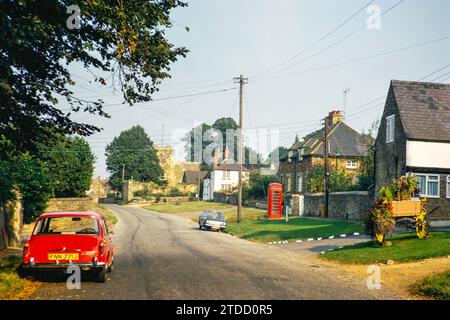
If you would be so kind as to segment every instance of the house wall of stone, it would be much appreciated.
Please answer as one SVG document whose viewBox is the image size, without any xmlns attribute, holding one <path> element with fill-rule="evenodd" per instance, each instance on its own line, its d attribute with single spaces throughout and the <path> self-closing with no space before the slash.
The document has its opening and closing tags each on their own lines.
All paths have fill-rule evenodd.
<svg viewBox="0 0 450 320">
<path fill-rule="evenodd" d="M 439 198 L 432 198 L 428 197 L 425 206 L 431 220 L 450 220 L 450 200 L 447 196 L 447 188 L 450 190 L 450 185 L 447 187 L 447 179 L 450 175 L 450 170 L 446 169 L 441 169 L 419 168 L 410 169 L 412 173 L 439 174 L 440 180 L 440 187 Z"/>
<path fill-rule="evenodd" d="M 197 171 L 200 170 L 200 164 L 196 162 L 178 162 L 175 158 L 174 153 L 174 149 L 169 146 L 162 146 L 164 147 L 154 145 L 160 164 L 160 165 L 164 172 L 164 177 L 167 182 L 168 187 L 177 187 L 182 181 L 184 171 L 189 170 Z"/>
<path fill-rule="evenodd" d="M 375 148 L 376 152 L 375 157 L 375 168 L 376 174 L 375 193 L 378 193 L 381 187 L 386 186 L 391 184 L 392 180 L 398 178 L 406 173 L 406 136 L 402 125 L 401 120 L 392 90 L 390 89 L 383 114 L 380 124 L 377 137 L 375 144 Z M 394 142 L 390 143 L 386 143 L 386 117 L 391 115 L 395 113 L 395 121 Z"/>
<path fill-rule="evenodd" d="M 340 220 L 353 220 L 358 221 L 362 220 L 362 215 L 368 212 L 371 206 L 371 200 L 367 191 L 356 191 L 354 192 L 342 192 L 330 193 L 329 198 L 329 218 Z M 312 194 L 307 192 L 304 196 L 304 216 L 321 217 L 323 214 L 324 202 L 324 193 L 318 193 Z"/>
<path fill-rule="evenodd" d="M 282 183 L 284 192 L 291 193 L 302 193 L 306 192 L 307 182 L 306 178 L 312 167 L 316 165 L 324 165 L 325 162 L 323 157 L 314 156 L 304 157 L 303 160 L 297 162 L 293 161 L 281 161 L 278 175 L 280 179 L 280 183 Z M 343 171 L 350 177 L 355 180 L 361 167 L 361 160 L 357 158 L 336 158 L 330 157 L 328 161 L 329 168 L 333 169 L 337 167 L 339 171 Z M 356 169 L 347 169 L 347 160 L 355 160 L 357 165 Z M 297 180 L 300 174 L 303 176 L 302 183 L 302 192 L 298 192 L 297 187 Z M 287 190 L 287 177 L 291 177 L 291 188 Z"/>
</svg>

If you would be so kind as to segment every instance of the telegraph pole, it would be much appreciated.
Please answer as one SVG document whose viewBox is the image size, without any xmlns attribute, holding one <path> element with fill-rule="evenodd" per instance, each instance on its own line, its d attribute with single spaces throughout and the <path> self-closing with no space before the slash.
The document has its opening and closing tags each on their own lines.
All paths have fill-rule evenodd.
<svg viewBox="0 0 450 320">
<path fill-rule="evenodd" d="M 124 181 L 125 171 L 125 164 L 122 164 L 122 183 Z"/>
<path fill-rule="evenodd" d="M 238 167 L 239 171 L 238 186 L 237 212 L 237 221 L 239 224 L 241 220 L 242 202 L 242 177 L 243 155 L 243 143 L 242 139 L 243 119 L 243 88 L 245 83 L 247 83 L 248 79 L 243 77 L 241 74 L 238 78 L 234 78 L 235 82 L 238 82 L 240 86 L 239 95 L 239 120 L 238 143 Z"/>
<path fill-rule="evenodd" d="M 329 170 L 328 159 L 329 157 L 328 152 L 329 154 L 328 145 L 328 131 L 327 116 L 324 120 L 324 203 L 325 201 L 324 210 L 324 214 L 325 218 L 329 218 Z"/>
</svg>

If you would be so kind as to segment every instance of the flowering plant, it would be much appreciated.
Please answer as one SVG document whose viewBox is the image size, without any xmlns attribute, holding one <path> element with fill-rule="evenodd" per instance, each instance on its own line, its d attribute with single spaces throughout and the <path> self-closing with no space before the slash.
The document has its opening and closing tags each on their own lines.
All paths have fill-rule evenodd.
<svg viewBox="0 0 450 320">
<path fill-rule="evenodd" d="M 398 179 L 394 179 L 391 186 L 392 191 L 395 198 L 395 200 L 399 201 L 404 200 L 411 200 L 411 197 L 418 193 L 417 182 L 416 178 L 413 176 L 403 176 Z"/>
<path fill-rule="evenodd" d="M 377 233 L 390 234 L 392 233 L 395 227 L 395 221 L 394 217 L 392 213 L 392 206 L 390 202 L 387 198 L 381 198 L 375 200 L 372 208 L 369 212 L 364 222 L 365 222 L 366 230 L 369 235 L 373 236 Z"/>
</svg>

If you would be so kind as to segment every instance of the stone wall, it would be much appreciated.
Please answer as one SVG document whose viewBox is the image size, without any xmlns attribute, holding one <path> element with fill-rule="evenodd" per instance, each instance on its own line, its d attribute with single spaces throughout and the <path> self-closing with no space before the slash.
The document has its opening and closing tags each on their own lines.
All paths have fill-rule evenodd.
<svg viewBox="0 0 450 320">
<path fill-rule="evenodd" d="M 55 198 L 48 200 L 47 205 L 46 212 L 59 211 L 93 211 L 95 208 L 95 199 L 88 197 L 82 198 Z"/>
<path fill-rule="evenodd" d="M 218 192 L 214 192 L 213 197 L 214 201 L 217 202 L 228 204 L 237 205 L 237 192 L 232 193 Z"/>
<path fill-rule="evenodd" d="M 330 193 L 329 200 L 329 218 L 341 220 L 361 220 L 363 214 L 370 210 L 371 204 L 371 198 L 368 194 L 368 192 L 362 191 L 357 191 L 353 192 L 342 192 Z M 322 193 L 310 194 L 308 193 L 304 195 L 304 216 L 309 216 L 320 217 L 323 215 L 324 201 L 324 194 Z"/>
<path fill-rule="evenodd" d="M 132 201 L 135 197 L 135 193 L 139 191 L 144 191 L 145 189 L 149 196 L 154 195 L 159 195 L 168 196 L 172 188 L 176 188 L 181 192 L 187 194 L 194 193 L 197 189 L 197 185 L 177 184 L 179 185 L 173 186 L 161 187 L 151 182 L 142 182 L 130 180 L 125 182 L 124 181 L 122 191 L 124 201 L 128 202 Z"/>
<path fill-rule="evenodd" d="M 21 240 L 21 234 L 23 222 L 23 209 L 21 199 L 19 195 L 17 195 L 17 200 L 13 201 L 10 201 L 0 208 L 0 250 L 9 247 L 16 247 L 20 246 Z"/>
</svg>

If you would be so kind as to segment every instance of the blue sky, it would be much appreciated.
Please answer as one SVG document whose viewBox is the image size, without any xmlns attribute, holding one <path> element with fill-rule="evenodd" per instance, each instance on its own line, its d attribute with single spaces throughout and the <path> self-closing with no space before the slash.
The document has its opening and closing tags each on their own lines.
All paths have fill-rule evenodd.
<svg viewBox="0 0 450 320">
<path fill-rule="evenodd" d="M 331 110 L 342 110 L 344 88 L 348 88 L 346 123 L 358 131 L 367 130 L 372 122 L 381 116 L 383 99 L 366 104 L 385 95 L 391 79 L 410 80 L 415 81 L 449 64 L 450 39 L 440 41 L 360 61 L 333 67 L 328 66 L 411 46 L 450 36 L 450 0 L 406 0 L 381 17 L 381 29 L 371 30 L 365 27 L 329 49 L 323 50 L 365 24 L 370 15 L 364 10 L 335 32 L 318 44 L 287 63 L 281 64 L 303 51 L 367 4 L 370 0 L 323 0 L 313 1 L 291 0 L 207 0 L 191 0 L 188 7 L 173 10 L 174 28 L 167 31 L 167 36 L 175 45 L 187 47 L 190 51 L 186 58 L 173 64 L 171 72 L 173 78 L 164 82 L 156 98 L 191 94 L 236 87 L 232 78 L 242 74 L 250 79 L 245 89 L 244 127 L 279 128 L 281 145 L 290 146 L 296 133 L 302 136 L 320 126 L 320 120 Z M 81 113 L 72 118 L 103 126 L 104 131 L 87 138 L 97 157 L 95 175 L 107 176 L 104 161 L 104 147 L 121 131 L 137 124 L 142 125 L 155 143 L 160 143 L 164 124 L 164 144 L 171 144 L 178 150 L 182 149 L 176 134 L 188 129 L 201 122 L 212 122 L 219 117 L 230 116 L 238 118 L 238 91 L 232 90 L 219 93 L 145 103 L 132 108 L 121 106 L 109 107 L 112 118 L 107 120 Z M 80 97 L 101 98 L 107 103 L 122 102 L 120 94 L 85 81 L 93 77 L 77 65 L 70 70 L 81 78 L 73 78 L 80 84 L 73 89 Z M 383 13 L 400 0 L 374 0 Z M 443 80 L 450 76 L 450 66 L 425 79 L 430 81 L 442 75 L 438 80 Z M 191 28 L 188 33 L 183 26 Z M 181 158 L 179 150 L 176 157 Z"/>
</svg>

